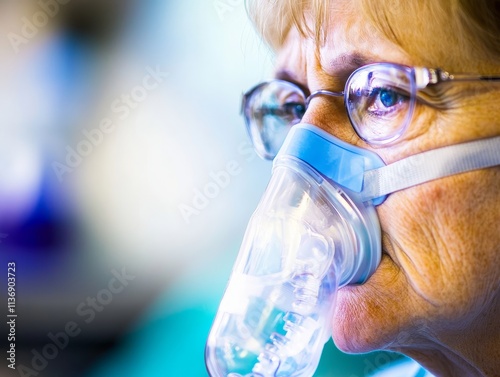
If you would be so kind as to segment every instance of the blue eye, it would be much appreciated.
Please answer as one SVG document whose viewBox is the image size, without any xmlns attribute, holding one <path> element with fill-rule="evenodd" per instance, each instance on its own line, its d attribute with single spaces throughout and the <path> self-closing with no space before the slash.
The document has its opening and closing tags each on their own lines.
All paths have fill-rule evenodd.
<svg viewBox="0 0 500 377">
<path fill-rule="evenodd" d="M 305 105 L 300 103 L 287 103 L 283 105 L 283 106 L 285 114 L 292 117 L 297 120 L 300 121 L 304 115 L 306 110 Z"/>
<path fill-rule="evenodd" d="M 402 104 L 407 101 L 408 97 L 400 93 L 393 89 L 385 87 L 372 88 L 372 90 L 367 98 L 366 106 L 367 105 L 366 111 L 370 114 L 380 117 L 383 116 L 387 116 L 400 108 Z"/>
<path fill-rule="evenodd" d="M 305 105 L 300 103 L 296 103 L 290 102 L 291 103 L 286 103 L 280 106 L 264 106 L 255 113 L 261 116 L 270 116 L 280 118 L 287 124 L 294 124 L 300 121 L 304 115 L 306 110 Z"/>
<path fill-rule="evenodd" d="M 397 104 L 400 100 L 400 95 L 399 95 L 395 92 L 391 90 L 387 89 L 383 88 L 385 89 L 380 89 L 379 93 L 380 101 L 385 107 L 391 107 Z"/>
</svg>

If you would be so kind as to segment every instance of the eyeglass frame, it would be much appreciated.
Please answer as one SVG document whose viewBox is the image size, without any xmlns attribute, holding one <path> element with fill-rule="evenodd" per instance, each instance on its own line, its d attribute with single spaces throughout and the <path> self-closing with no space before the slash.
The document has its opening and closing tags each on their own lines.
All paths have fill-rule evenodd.
<svg viewBox="0 0 500 377">
<path fill-rule="evenodd" d="M 253 143 L 251 131 L 251 123 L 245 113 L 245 109 L 249 99 L 255 91 L 265 85 L 275 82 L 283 82 L 293 85 L 302 94 L 305 99 L 304 107 L 306 112 L 312 99 L 321 95 L 344 98 L 344 106 L 352 127 L 358 136 L 370 145 L 386 145 L 391 143 L 400 138 L 410 124 L 416 102 L 416 92 L 424 89 L 431 85 L 435 85 L 444 83 L 482 81 L 489 82 L 500 82 L 500 75 L 462 74 L 452 74 L 439 68 L 413 67 L 395 63 L 385 62 L 366 64 L 359 67 L 351 73 L 346 81 L 343 92 L 320 89 L 313 92 L 308 96 L 300 86 L 295 83 L 286 80 L 278 79 L 273 79 L 262 82 L 252 87 L 242 95 L 241 106 L 241 113 L 245 120 L 247 131 Z M 376 141 L 372 140 L 368 140 L 359 133 L 357 127 L 352 119 L 348 107 L 348 86 L 353 76 L 358 72 L 362 70 L 368 69 L 371 67 L 395 67 L 399 70 L 405 70 L 409 71 L 410 77 L 414 86 L 408 96 L 412 102 L 412 106 L 409 112 L 408 118 L 397 134 L 385 140 Z"/>
</svg>

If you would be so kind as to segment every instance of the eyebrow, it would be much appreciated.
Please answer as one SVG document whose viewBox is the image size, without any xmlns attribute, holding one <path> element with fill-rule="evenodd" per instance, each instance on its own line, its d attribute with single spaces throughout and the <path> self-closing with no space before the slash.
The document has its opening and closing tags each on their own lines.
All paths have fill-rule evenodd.
<svg viewBox="0 0 500 377">
<path fill-rule="evenodd" d="M 342 67 L 346 66 L 359 68 L 359 67 L 373 62 L 373 58 L 367 56 L 359 53 L 349 53 L 347 54 L 342 54 L 336 57 L 329 62 L 329 66 L 334 68 L 339 66 Z"/>
<path fill-rule="evenodd" d="M 333 77 L 344 83 L 345 83 L 353 71 L 363 66 L 378 61 L 374 58 L 358 53 L 348 53 L 339 55 L 333 59 L 328 61 L 326 65 L 321 64 L 321 72 L 329 77 Z M 306 95 L 311 94 L 306 84 L 298 80 L 297 76 L 294 73 L 287 69 L 280 69 L 275 74 L 275 78 L 293 83 L 302 89 Z"/>
<path fill-rule="evenodd" d="M 368 64 L 372 63 L 377 60 L 373 58 L 359 53 L 349 53 L 347 54 L 342 54 L 338 56 L 333 59 L 328 61 L 321 65 L 322 72 L 329 76 L 338 78 L 345 82 L 352 72 L 361 67 Z"/>
<path fill-rule="evenodd" d="M 283 70 L 278 70 L 274 75 L 276 79 L 283 80 L 292 83 L 296 85 L 303 91 L 306 96 L 310 95 L 310 92 L 305 82 L 299 81 L 297 77 L 291 71 L 286 69 L 281 69 Z"/>
</svg>

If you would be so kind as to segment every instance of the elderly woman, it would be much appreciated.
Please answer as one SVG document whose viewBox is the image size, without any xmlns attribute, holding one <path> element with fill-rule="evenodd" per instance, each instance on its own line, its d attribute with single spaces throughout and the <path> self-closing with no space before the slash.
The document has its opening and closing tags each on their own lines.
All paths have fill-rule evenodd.
<svg viewBox="0 0 500 377">
<path fill-rule="evenodd" d="M 418 375 L 452 376 L 499 376 L 500 367 L 500 173 L 498 152 L 500 148 L 500 2 L 491 0 L 394 1 L 344 0 L 302 1 L 290 0 L 256 1 L 248 3 L 250 13 L 260 32 L 276 53 L 275 79 L 255 88 L 246 95 L 245 114 L 250 128 L 270 116 L 262 98 L 274 95 L 282 106 L 272 114 L 282 122 L 267 127 L 266 134 L 255 137 L 262 156 L 273 158 L 284 137 L 278 126 L 285 123 L 293 129 L 303 124 L 325 139 L 331 137 L 335 144 L 359 154 L 361 149 L 377 155 L 387 167 L 428 151 L 433 153 L 402 166 L 403 174 L 390 177 L 396 187 L 380 193 L 389 195 L 375 207 L 381 230 L 381 262 L 364 284 L 347 284 L 338 290 L 335 309 L 331 318 L 333 338 L 339 349 L 352 354 L 385 349 L 403 353 L 421 365 Z M 490 159 L 468 168 L 461 162 L 459 168 L 412 181 L 403 173 L 422 163 L 424 177 L 433 167 L 433 160 L 445 170 L 464 154 L 470 142 L 478 142 L 471 160 Z M 253 376 L 272 376 L 259 367 L 253 369 Z M 328 160 L 328 156 L 315 149 L 315 158 Z M 297 374 L 292 371 L 275 375 L 307 376 L 313 373 Z M 417 375 L 399 369 L 398 376 Z M 450 146 L 445 161 L 440 153 Z M 405 181 L 397 188 L 398 177 Z"/>
</svg>

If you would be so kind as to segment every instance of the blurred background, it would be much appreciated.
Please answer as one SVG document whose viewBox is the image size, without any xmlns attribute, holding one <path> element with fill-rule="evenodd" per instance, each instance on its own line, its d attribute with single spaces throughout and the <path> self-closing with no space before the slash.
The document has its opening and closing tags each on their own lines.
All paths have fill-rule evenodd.
<svg viewBox="0 0 500 377">
<path fill-rule="evenodd" d="M 16 371 L 10 370 L 4 356 L 0 369 L 0 376 L 80 377 L 207 376 L 204 364 L 204 344 L 248 221 L 269 179 L 271 165 L 256 158 L 247 139 L 239 110 L 241 91 L 271 76 L 273 58 L 247 21 L 243 0 L 202 1 L 134 0 L 0 0 L 0 267 L 4 272 L 1 285 L 3 313 L 7 314 L 7 262 L 16 263 Z M 378 353 L 354 356 L 341 354 L 329 341 L 316 376 L 363 377 L 397 358 L 393 354 Z M 2 352 L 11 345 L 6 338 L 10 330 L 4 319 L 1 338 Z"/>
</svg>

